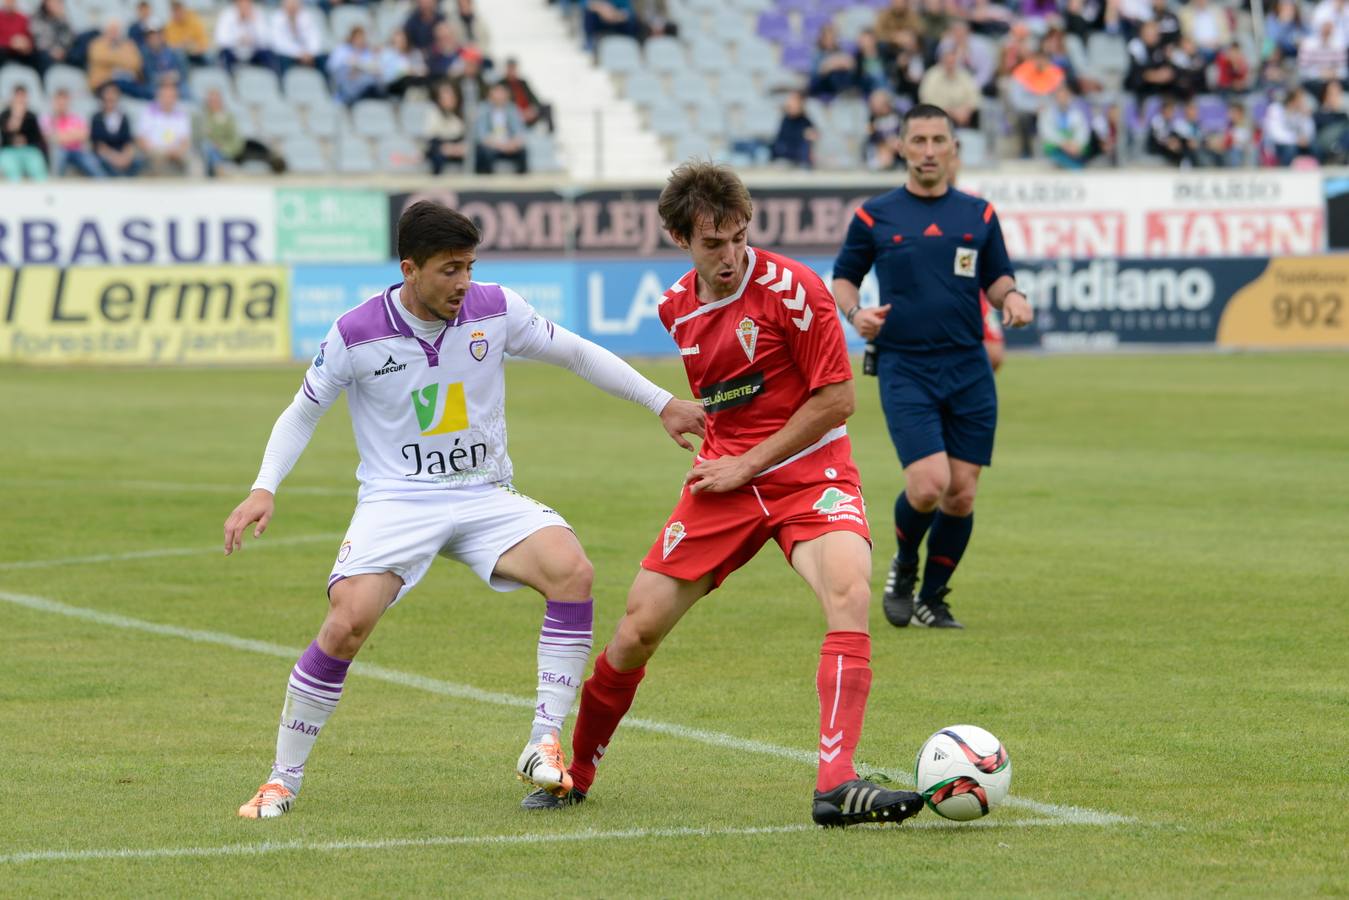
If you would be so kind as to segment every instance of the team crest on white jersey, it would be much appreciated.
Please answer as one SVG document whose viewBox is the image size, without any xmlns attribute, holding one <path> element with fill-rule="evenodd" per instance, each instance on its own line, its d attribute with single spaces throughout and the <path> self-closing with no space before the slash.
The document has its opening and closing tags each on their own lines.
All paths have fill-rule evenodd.
<svg viewBox="0 0 1349 900">
<path fill-rule="evenodd" d="M 676 521 L 667 526 L 664 531 L 663 539 L 662 558 L 667 558 L 685 536 L 687 532 L 682 522 Z"/>
<path fill-rule="evenodd" d="M 954 267 L 954 274 L 958 276 L 973 278 L 976 274 L 977 252 L 974 248 L 958 247 L 955 254 Z"/>
<path fill-rule="evenodd" d="M 489 345 L 484 332 L 479 330 L 474 330 L 470 336 L 469 351 L 475 360 L 481 362 L 485 357 L 489 349 Z"/>
<path fill-rule="evenodd" d="M 736 334 L 740 344 L 750 362 L 754 360 L 759 328 L 750 317 L 745 317 L 737 324 Z"/>
<path fill-rule="evenodd" d="M 351 540 L 345 540 L 341 546 L 337 558 L 338 563 L 343 563 L 349 558 L 352 547 Z"/>
</svg>

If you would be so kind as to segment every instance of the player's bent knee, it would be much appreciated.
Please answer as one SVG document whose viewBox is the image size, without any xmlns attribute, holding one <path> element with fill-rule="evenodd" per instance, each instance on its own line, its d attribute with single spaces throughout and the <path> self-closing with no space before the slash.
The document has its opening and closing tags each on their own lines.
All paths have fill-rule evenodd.
<svg viewBox="0 0 1349 900">
<path fill-rule="evenodd" d="M 642 623 L 630 614 L 624 617 L 617 628 L 613 639 L 605 652 L 611 663 L 621 670 L 629 670 L 645 664 L 656 651 L 666 632 L 652 623 Z"/>
<path fill-rule="evenodd" d="M 577 552 L 550 561 L 545 577 L 547 583 L 545 593 L 549 599 L 560 600 L 584 600 L 591 597 L 594 579 L 594 566 L 578 548 Z"/>
</svg>

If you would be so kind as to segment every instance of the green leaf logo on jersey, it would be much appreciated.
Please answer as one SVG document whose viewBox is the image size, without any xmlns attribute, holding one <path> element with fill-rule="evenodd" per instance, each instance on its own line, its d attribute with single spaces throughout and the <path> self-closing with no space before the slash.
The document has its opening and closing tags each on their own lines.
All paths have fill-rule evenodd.
<svg viewBox="0 0 1349 900">
<path fill-rule="evenodd" d="M 825 515 L 836 515 L 844 513 L 860 514 L 860 509 L 851 503 L 858 498 L 832 486 L 827 488 L 819 499 L 813 504 L 813 508 Z"/>
<path fill-rule="evenodd" d="M 469 428 L 469 423 L 463 384 L 457 382 L 444 385 L 434 383 L 411 392 L 412 404 L 423 436 L 454 433 Z"/>
</svg>

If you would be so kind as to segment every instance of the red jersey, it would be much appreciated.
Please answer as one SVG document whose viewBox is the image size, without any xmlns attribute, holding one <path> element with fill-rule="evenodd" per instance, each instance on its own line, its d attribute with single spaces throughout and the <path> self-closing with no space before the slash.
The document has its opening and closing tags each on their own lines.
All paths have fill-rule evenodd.
<svg viewBox="0 0 1349 900">
<path fill-rule="evenodd" d="M 697 273 L 691 270 L 666 292 L 659 306 L 660 320 L 678 344 L 693 394 L 701 400 L 706 414 L 706 433 L 699 456 L 704 459 L 743 454 L 779 430 L 814 391 L 826 385 L 850 380 L 853 373 L 832 296 L 814 271 L 794 259 L 750 247 L 746 275 L 736 293 L 718 301 L 700 302 L 697 296 Z M 842 422 L 817 443 L 792 459 L 847 435 Z"/>
</svg>

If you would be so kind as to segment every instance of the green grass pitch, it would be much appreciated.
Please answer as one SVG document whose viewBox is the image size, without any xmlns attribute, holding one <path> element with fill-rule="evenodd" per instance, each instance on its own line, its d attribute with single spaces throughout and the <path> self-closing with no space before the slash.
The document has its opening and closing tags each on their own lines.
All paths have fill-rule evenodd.
<svg viewBox="0 0 1349 900">
<path fill-rule="evenodd" d="M 661 649 L 584 807 L 541 815 L 522 812 L 512 766 L 526 736 L 541 602 L 527 591 L 495 595 L 462 568 L 443 562 L 387 617 L 364 650 L 341 707 L 316 748 L 296 811 L 269 823 L 238 820 L 233 813 L 268 770 L 286 673 L 323 618 L 325 577 L 354 503 L 354 448 L 343 405 L 328 417 L 282 490 L 271 531 L 233 559 L 220 554 L 222 520 L 250 485 L 273 419 L 298 387 L 299 369 L 149 371 L 0 369 L 0 617 L 6 638 L 0 656 L 0 895 L 288 895 L 699 896 L 716 895 L 1349 895 L 1349 651 L 1349 354 L 1012 357 L 998 381 L 1003 403 L 995 466 L 984 475 L 973 542 L 952 587 L 963 633 L 891 629 L 873 608 L 875 678 L 859 758 L 902 779 L 925 736 L 948 723 L 971 722 L 994 731 L 1012 754 L 1016 801 L 969 827 L 925 813 L 903 826 L 825 832 L 808 828 L 817 709 L 813 682 L 823 621 L 814 600 L 772 546 L 691 613 Z M 612 632 L 633 573 L 675 498 L 688 456 L 665 439 L 653 417 L 546 366 L 515 364 L 509 370 L 510 438 L 520 488 L 558 508 L 573 523 L 597 569 L 597 648 Z M 870 379 L 862 379 L 852 433 L 878 543 L 874 583 L 879 586 L 892 550 L 888 510 L 901 481 Z M 641 364 L 656 381 L 683 391 L 677 362 Z"/>
</svg>

